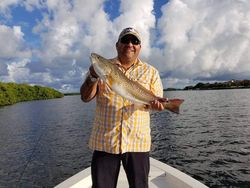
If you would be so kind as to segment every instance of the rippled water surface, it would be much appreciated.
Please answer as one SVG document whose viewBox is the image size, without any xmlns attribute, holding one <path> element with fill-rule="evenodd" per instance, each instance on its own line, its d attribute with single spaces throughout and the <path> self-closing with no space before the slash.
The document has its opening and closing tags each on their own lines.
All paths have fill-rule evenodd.
<svg viewBox="0 0 250 188">
<path fill-rule="evenodd" d="M 188 174 L 211 187 L 250 187 L 250 90 L 240 90 L 187 91 L 176 91 L 164 93 L 170 98 L 185 98 L 180 115 L 173 114 L 166 111 L 151 113 L 152 143 L 152 149 L 151 156 L 176 168 Z M 91 152 L 87 147 L 87 143 L 90 132 L 94 114 L 95 102 L 86 104 L 82 103 L 79 96 L 68 96 L 60 99 L 26 102 L 0 108 L 0 187 L 52 187 L 90 165 Z"/>
</svg>

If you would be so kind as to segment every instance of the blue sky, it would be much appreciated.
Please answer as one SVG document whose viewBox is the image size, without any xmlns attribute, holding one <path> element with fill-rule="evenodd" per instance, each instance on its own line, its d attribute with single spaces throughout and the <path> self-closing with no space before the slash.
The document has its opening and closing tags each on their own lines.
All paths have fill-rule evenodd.
<svg viewBox="0 0 250 188">
<path fill-rule="evenodd" d="M 42 14 L 43 12 L 37 9 L 33 11 L 27 11 L 24 7 L 19 5 L 20 6 L 13 7 L 11 10 L 11 12 L 12 18 L 7 20 L 6 19 L 4 20 L 8 22 L 5 24 L 11 27 L 12 27 L 16 25 L 20 25 L 22 28 L 22 32 L 25 33 L 24 38 L 24 39 L 27 43 L 29 45 L 33 47 L 39 47 L 39 43 L 40 39 L 38 34 L 34 34 L 32 31 L 32 29 L 37 23 L 37 21 L 42 19 Z"/>
<path fill-rule="evenodd" d="M 125 0 L 105 0 L 48 0 L 44 1 L 34 0 L 27 0 L 23 1 L 17 0 L 1 0 L 0 5 L 0 81 L 24 83 L 44 85 L 52 87 L 63 92 L 73 92 L 78 91 L 90 64 L 88 55 L 92 52 L 96 52 L 108 58 L 114 57 L 116 53 L 114 45 L 121 30 L 126 27 L 133 26 L 142 34 L 142 49 L 140 58 L 156 67 L 159 71 L 165 88 L 170 87 L 182 88 L 187 85 L 193 85 L 201 81 L 206 82 L 224 81 L 232 79 L 250 79 L 249 49 L 250 45 L 250 1 L 244 0 L 229 1 L 225 0 L 216 1 L 206 0 L 155 0 L 136 0 L 132 2 Z"/>
</svg>

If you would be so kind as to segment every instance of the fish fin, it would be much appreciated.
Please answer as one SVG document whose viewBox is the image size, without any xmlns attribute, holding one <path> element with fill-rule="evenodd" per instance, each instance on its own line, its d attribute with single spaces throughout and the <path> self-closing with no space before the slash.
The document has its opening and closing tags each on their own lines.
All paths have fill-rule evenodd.
<svg viewBox="0 0 250 188">
<path fill-rule="evenodd" d="M 171 99 L 169 100 L 167 101 L 169 102 L 164 102 L 163 104 L 165 109 L 166 109 L 172 112 L 179 114 L 180 109 L 180 105 L 185 101 L 182 99 Z"/>
</svg>

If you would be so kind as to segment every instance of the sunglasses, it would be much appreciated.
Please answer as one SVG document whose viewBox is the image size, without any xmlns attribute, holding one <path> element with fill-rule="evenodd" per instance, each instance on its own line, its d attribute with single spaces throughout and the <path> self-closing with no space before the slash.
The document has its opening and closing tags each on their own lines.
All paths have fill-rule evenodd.
<svg viewBox="0 0 250 188">
<path fill-rule="evenodd" d="M 135 37 L 127 36 L 125 36 L 121 38 L 120 41 L 121 43 L 125 44 L 129 44 L 130 42 L 134 45 L 139 45 L 140 43 L 140 41 Z"/>
</svg>

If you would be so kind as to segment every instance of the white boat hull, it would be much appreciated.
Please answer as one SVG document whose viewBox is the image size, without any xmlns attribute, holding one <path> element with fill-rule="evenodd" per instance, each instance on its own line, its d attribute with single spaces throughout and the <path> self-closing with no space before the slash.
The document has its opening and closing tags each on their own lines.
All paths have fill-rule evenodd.
<svg viewBox="0 0 250 188">
<path fill-rule="evenodd" d="M 150 164 L 149 183 L 149 187 L 152 188 L 208 188 L 208 187 L 193 178 L 182 172 L 170 166 L 152 158 L 150 158 Z M 90 167 L 80 172 L 68 179 L 56 186 L 55 188 L 91 188 L 92 183 L 91 178 L 91 171 Z M 127 188 L 129 187 L 126 176 L 125 172 L 121 166 L 120 174 L 119 175 L 117 188 Z"/>
</svg>

